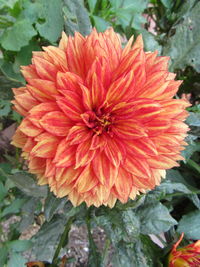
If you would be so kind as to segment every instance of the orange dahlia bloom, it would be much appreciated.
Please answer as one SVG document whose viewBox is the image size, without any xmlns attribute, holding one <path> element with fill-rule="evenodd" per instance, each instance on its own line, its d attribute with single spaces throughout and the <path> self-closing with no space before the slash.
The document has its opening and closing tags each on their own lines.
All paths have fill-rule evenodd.
<svg viewBox="0 0 200 267">
<path fill-rule="evenodd" d="M 182 240 L 184 235 L 183 233 L 177 243 L 173 246 L 173 248 L 169 256 L 169 267 L 199 267 L 200 265 L 200 240 L 199 240 L 196 242 L 182 248 L 177 249 L 178 246 Z"/>
<path fill-rule="evenodd" d="M 120 39 L 111 27 L 103 33 L 99 33 L 94 29 L 90 35 L 85 37 L 78 33 L 73 37 L 67 37 L 63 32 L 59 47 L 48 46 L 43 48 L 44 52 L 34 52 L 31 65 L 22 67 L 22 72 L 27 82 L 26 86 L 14 90 L 15 98 L 13 102 L 16 110 L 25 117 L 14 135 L 12 143 L 23 150 L 23 156 L 27 159 L 30 172 L 36 174 L 40 185 L 48 184 L 57 197 L 67 196 L 75 206 L 85 201 L 88 206 L 92 205 L 99 206 L 103 204 L 113 207 L 117 199 L 124 203 L 130 198 L 134 199 L 137 194 L 153 188 L 160 183 L 161 177 L 165 177 L 165 170 L 178 165 L 177 160 L 181 160 L 180 152 L 185 144 L 184 140 L 188 127 L 182 122 L 188 114 L 184 109 L 189 103 L 181 99 L 172 99 L 182 81 L 174 81 L 175 75 L 167 71 L 168 58 L 157 56 L 157 52 L 144 52 L 142 37 L 138 37 L 132 47 L 133 38 L 130 39 L 126 46 L 122 50 Z"/>
</svg>

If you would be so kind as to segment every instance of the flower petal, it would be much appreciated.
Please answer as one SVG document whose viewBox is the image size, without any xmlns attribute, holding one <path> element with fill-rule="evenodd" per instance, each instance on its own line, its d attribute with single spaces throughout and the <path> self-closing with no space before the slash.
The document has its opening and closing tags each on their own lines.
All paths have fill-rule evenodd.
<svg viewBox="0 0 200 267">
<path fill-rule="evenodd" d="M 54 135 L 59 136 L 67 136 L 70 128 L 71 128 L 72 125 L 71 120 L 68 119 L 63 112 L 57 111 L 51 111 L 53 112 L 46 113 L 39 121 L 41 126 L 48 132 Z"/>
</svg>

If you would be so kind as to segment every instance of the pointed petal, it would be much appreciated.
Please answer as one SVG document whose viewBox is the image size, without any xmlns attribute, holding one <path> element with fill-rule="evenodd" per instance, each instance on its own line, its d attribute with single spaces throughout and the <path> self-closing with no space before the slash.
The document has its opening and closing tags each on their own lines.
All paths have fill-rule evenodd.
<svg viewBox="0 0 200 267">
<path fill-rule="evenodd" d="M 76 146 L 70 146 L 68 140 L 67 142 L 64 138 L 59 144 L 57 148 L 57 149 L 55 157 L 53 161 L 56 165 L 58 167 L 67 167 L 72 165 L 75 164 L 75 158 L 76 150 Z"/>
<path fill-rule="evenodd" d="M 106 145 L 107 141 L 106 143 L 106 138 L 103 134 L 99 135 L 95 134 L 92 138 L 91 145 L 90 149 L 92 150 L 96 150 L 96 149 L 100 148 L 101 152 L 103 150 Z"/>
<path fill-rule="evenodd" d="M 39 103 L 26 89 L 26 92 L 21 94 L 17 94 L 15 97 L 15 98 L 17 102 L 21 107 L 27 111 L 28 111 L 35 106 L 39 104 Z"/>
<path fill-rule="evenodd" d="M 69 91 L 68 90 L 68 95 L 65 95 L 65 97 L 57 97 L 57 101 L 56 101 L 61 110 L 64 112 L 67 117 L 74 121 L 81 121 L 80 113 L 81 115 L 83 112 L 82 106 L 81 105 L 81 101 L 79 97 L 75 92 Z"/>
<path fill-rule="evenodd" d="M 68 132 L 72 125 L 71 120 L 68 119 L 63 112 L 58 111 L 55 111 L 47 113 L 39 120 L 41 126 L 48 132 L 54 135 L 59 136 L 67 136 Z"/>
<path fill-rule="evenodd" d="M 135 155 L 136 156 L 148 158 L 152 156 L 154 156 L 158 155 L 158 153 L 155 144 L 148 138 L 143 137 L 143 138 L 138 139 L 134 139 L 129 142 L 129 141 L 125 143 L 127 148 L 131 154 Z"/>
<path fill-rule="evenodd" d="M 39 96 L 43 96 L 43 95 L 47 98 L 52 99 L 54 100 L 56 95 L 58 95 L 59 94 L 56 87 L 55 83 L 51 81 L 42 79 L 28 79 L 29 86 L 30 84 L 33 91 L 33 88 L 35 88 L 35 93 L 38 92 Z"/>
<path fill-rule="evenodd" d="M 128 172 L 124 169 L 121 166 L 119 169 L 118 175 L 115 181 L 115 184 L 114 189 L 115 193 L 121 202 L 124 203 L 128 201 L 128 198 L 130 194 L 132 186 L 133 186 L 132 178 L 129 172 Z"/>
<path fill-rule="evenodd" d="M 140 125 L 137 120 L 129 119 L 128 120 L 122 121 L 116 121 L 113 126 L 112 128 L 112 132 L 120 138 L 125 139 L 137 139 L 139 138 L 148 136 L 146 130 L 142 124 Z"/>
<path fill-rule="evenodd" d="M 76 163 L 75 168 L 78 168 L 82 166 L 86 166 L 88 163 L 92 161 L 95 155 L 95 151 L 93 150 L 89 150 L 91 145 L 91 141 L 89 140 L 86 141 L 81 143 L 80 143 L 77 148 L 76 153 Z"/>
<path fill-rule="evenodd" d="M 73 145 L 81 143 L 87 140 L 92 137 L 93 133 L 89 128 L 84 125 L 77 125 L 75 126 L 74 126 L 70 129 L 67 137 L 67 141 L 71 142 L 70 143 L 70 145 Z"/>
<path fill-rule="evenodd" d="M 147 161 L 151 168 L 160 169 L 169 169 L 173 167 L 177 167 L 180 165 L 177 162 L 172 159 L 168 157 L 162 156 L 164 155 L 159 155 L 159 156 L 152 158 L 147 159 Z"/>
<path fill-rule="evenodd" d="M 119 101 L 119 99 L 122 103 L 122 101 L 126 101 L 130 96 L 131 95 L 134 88 L 134 73 L 131 69 L 131 71 L 123 77 L 121 77 L 112 83 L 108 90 L 106 97 L 106 101 L 110 103 L 115 103 Z"/>
<path fill-rule="evenodd" d="M 26 119 L 23 119 L 21 124 L 20 124 L 19 128 L 21 131 L 22 132 L 28 136 L 33 137 L 37 136 L 38 135 L 43 132 L 43 129 L 39 128 L 32 124 L 30 120 L 28 118 L 24 118 Z"/>
<path fill-rule="evenodd" d="M 67 71 L 68 69 L 66 56 L 65 52 L 57 47 L 51 46 L 47 46 L 49 47 L 43 47 L 43 50 L 47 53 L 49 57 L 51 57 L 55 65 L 60 69 L 64 71 Z"/>
<path fill-rule="evenodd" d="M 12 136 L 12 140 L 11 144 L 17 146 L 15 147 L 23 148 L 23 146 L 24 146 L 26 142 L 28 137 L 18 128 L 15 133 L 13 137 Z"/>
<path fill-rule="evenodd" d="M 129 172 L 137 176 L 142 177 L 150 177 L 151 175 L 151 171 L 147 162 L 144 158 L 141 162 L 141 160 L 133 157 L 134 156 L 131 156 L 127 157 L 123 165 L 124 168 Z"/>
<path fill-rule="evenodd" d="M 58 188 L 62 187 L 61 186 L 65 187 L 71 184 L 75 185 L 74 184 L 74 183 L 80 175 L 83 170 L 83 168 L 76 169 L 75 170 L 73 166 L 68 166 L 70 167 L 61 168 L 61 172 L 59 174 L 57 171 L 56 175 L 56 179 Z"/>
<path fill-rule="evenodd" d="M 37 56 L 34 56 L 32 60 L 37 72 L 38 76 L 42 79 L 53 81 L 55 81 L 56 75 L 58 70 L 57 69 L 53 64 L 42 58 Z"/>
<path fill-rule="evenodd" d="M 94 174 L 93 169 L 92 169 L 90 164 L 88 164 L 84 169 L 77 180 L 76 185 L 75 183 L 76 190 L 77 188 L 78 193 L 83 193 L 89 191 L 98 184 L 98 181 Z"/>
<path fill-rule="evenodd" d="M 68 90 L 75 92 L 80 95 L 81 93 L 81 91 L 79 85 L 83 83 L 82 79 L 77 75 L 71 72 L 67 72 L 63 73 L 64 72 L 58 72 L 57 75 L 57 86 L 61 93 L 62 93 L 63 90 Z"/>
<path fill-rule="evenodd" d="M 59 109 L 58 105 L 54 102 L 44 102 L 32 108 L 29 112 L 30 115 L 28 117 L 29 119 L 36 127 L 41 128 L 41 126 L 39 122 L 42 117 L 49 112 L 56 111 L 60 110 Z"/>
<path fill-rule="evenodd" d="M 92 162 L 92 164 L 94 172 L 100 183 L 110 189 L 113 185 L 118 174 L 118 168 L 112 165 L 110 161 L 108 161 L 106 156 L 104 152 L 96 152 L 96 154 Z"/>
<path fill-rule="evenodd" d="M 45 133 L 45 137 L 44 135 L 42 136 L 40 142 L 39 140 L 37 144 L 32 150 L 31 155 L 34 156 L 44 158 L 53 158 L 55 155 L 56 151 L 59 141 L 60 140 L 56 137 L 49 134 Z"/>
<path fill-rule="evenodd" d="M 115 167 L 118 167 L 120 163 L 123 158 L 123 152 L 118 142 L 117 144 L 114 140 L 115 139 L 107 138 L 107 145 L 105 147 L 104 151 L 107 157 L 110 161 Z"/>
</svg>

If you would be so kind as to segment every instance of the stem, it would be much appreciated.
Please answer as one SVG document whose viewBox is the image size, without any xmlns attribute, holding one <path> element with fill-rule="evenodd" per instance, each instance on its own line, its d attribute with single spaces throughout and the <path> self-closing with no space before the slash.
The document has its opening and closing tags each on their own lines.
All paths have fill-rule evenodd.
<svg viewBox="0 0 200 267">
<path fill-rule="evenodd" d="M 67 239 L 68 241 L 68 234 L 71 228 L 71 226 L 75 219 L 74 215 L 73 217 L 70 217 L 65 226 L 65 228 L 63 233 L 60 239 L 59 243 L 55 252 L 54 255 L 52 262 L 52 266 L 56 266 L 58 264 L 59 258 L 58 259 L 60 251 L 66 242 Z"/>
<path fill-rule="evenodd" d="M 105 245 L 102 256 L 102 262 L 103 264 L 101 265 L 106 266 L 108 253 L 109 252 L 110 242 L 111 244 L 110 239 L 106 239 Z"/>
<path fill-rule="evenodd" d="M 196 170 L 196 171 L 200 173 L 200 166 L 194 161 L 190 159 L 187 161 L 187 164 L 192 168 Z"/>
<path fill-rule="evenodd" d="M 89 264 L 92 259 L 92 266 L 101 266 L 101 261 L 99 253 L 98 253 L 96 245 L 93 239 L 93 237 L 91 231 L 91 216 L 94 209 L 91 206 L 89 209 L 88 207 L 86 218 L 86 224 L 88 232 L 89 246 L 89 255 L 88 260 L 89 258 Z"/>
</svg>

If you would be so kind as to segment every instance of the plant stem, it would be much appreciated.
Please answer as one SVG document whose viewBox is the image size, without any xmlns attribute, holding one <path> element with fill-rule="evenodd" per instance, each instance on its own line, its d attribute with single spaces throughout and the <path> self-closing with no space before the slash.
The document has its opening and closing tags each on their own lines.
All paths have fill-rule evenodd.
<svg viewBox="0 0 200 267">
<path fill-rule="evenodd" d="M 64 245 L 64 243 L 65 245 L 67 240 L 68 242 L 68 234 L 71 228 L 72 223 L 74 222 L 75 218 L 74 216 L 73 216 L 69 218 L 65 226 L 65 228 L 63 234 L 61 236 L 59 243 L 55 252 L 54 255 L 52 262 L 52 266 L 56 266 L 58 263 L 59 259 L 59 255 L 60 251 Z"/>
<path fill-rule="evenodd" d="M 111 243 L 110 239 L 106 239 L 106 240 L 102 256 L 102 262 L 103 264 L 101 265 L 106 266 L 107 262 L 107 258 L 109 250 L 110 244 Z"/>
</svg>

